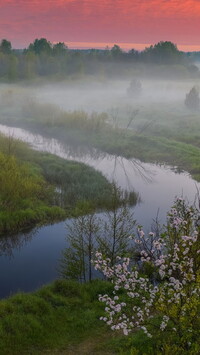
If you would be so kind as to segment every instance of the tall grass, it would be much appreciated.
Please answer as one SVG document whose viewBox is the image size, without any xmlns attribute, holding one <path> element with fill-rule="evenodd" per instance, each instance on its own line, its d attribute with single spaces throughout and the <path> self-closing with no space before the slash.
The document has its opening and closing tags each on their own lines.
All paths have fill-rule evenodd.
<svg viewBox="0 0 200 355">
<path fill-rule="evenodd" d="M 86 201 L 90 204 L 92 209 L 103 208 L 107 206 L 111 193 L 111 185 L 102 174 L 83 164 L 65 160 L 49 154 L 37 152 L 32 150 L 24 143 L 0 135 L 0 233 L 18 231 L 22 229 L 42 222 L 56 221 L 73 215 L 76 208 L 82 201 Z"/>
</svg>

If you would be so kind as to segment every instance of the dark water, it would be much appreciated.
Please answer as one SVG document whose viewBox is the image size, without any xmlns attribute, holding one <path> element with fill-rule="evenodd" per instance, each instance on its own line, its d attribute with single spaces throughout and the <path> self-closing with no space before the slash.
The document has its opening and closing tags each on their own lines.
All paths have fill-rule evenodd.
<svg viewBox="0 0 200 355">
<path fill-rule="evenodd" d="M 144 164 L 137 160 L 132 159 L 130 160 L 98 152 L 96 150 L 90 151 L 77 148 L 64 146 L 54 139 L 45 139 L 38 135 L 34 135 L 24 130 L 16 128 L 10 128 L 0 125 L 0 132 L 19 138 L 31 144 L 32 147 L 38 150 L 50 152 L 64 158 L 83 162 L 102 172 L 109 180 L 115 180 L 122 188 L 133 189 L 140 194 L 141 202 L 134 209 L 134 215 L 138 223 L 143 225 L 146 230 L 150 230 L 152 219 L 155 218 L 159 208 L 159 220 L 164 224 L 166 215 L 176 196 L 181 196 L 186 197 L 193 202 L 197 189 L 200 185 L 193 180 L 187 172 L 179 173 L 166 166 L 159 166 L 152 164 Z M 19 290 L 26 291 L 31 291 L 43 285 L 52 281 L 58 277 L 57 268 L 62 249 L 67 246 L 65 238 L 67 231 L 65 222 L 55 224 L 44 227 L 26 234 L 21 234 L 11 238 L 6 236 L 0 240 L 0 267 L 2 271 L 0 277 L 0 297 L 5 297 Z"/>
</svg>

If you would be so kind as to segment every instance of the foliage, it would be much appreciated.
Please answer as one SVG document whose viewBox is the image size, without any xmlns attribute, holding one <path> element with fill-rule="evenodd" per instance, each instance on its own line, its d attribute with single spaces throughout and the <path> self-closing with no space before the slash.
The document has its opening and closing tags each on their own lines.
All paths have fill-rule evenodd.
<svg viewBox="0 0 200 355">
<path fill-rule="evenodd" d="M 11 47 L 11 42 L 5 39 L 2 39 L 0 46 L 0 52 L 1 52 L 5 54 L 9 54 L 11 53 L 12 45 Z"/>
<path fill-rule="evenodd" d="M 145 59 L 151 62 L 162 64 L 166 64 L 179 63 L 185 59 L 183 53 L 179 51 L 177 47 L 174 43 L 167 41 L 161 41 L 159 42 L 153 46 L 152 45 L 148 48 L 146 48 L 142 54 L 145 61 Z"/>
<path fill-rule="evenodd" d="M 194 206 L 190 206 L 183 200 L 177 199 L 169 213 L 165 233 L 156 238 L 152 233 L 147 237 L 139 226 L 138 235 L 133 237 L 133 242 L 141 251 L 147 246 L 142 254 L 137 275 L 132 260 L 130 265 L 128 259 L 120 259 L 117 266 L 110 267 L 107 261 L 98 256 L 101 267 L 112 276 L 114 283 L 98 280 L 83 284 L 68 280 L 59 280 L 31 294 L 18 294 L 6 300 L 0 301 L 0 354 L 23 354 L 32 353 L 37 354 L 52 353 L 77 353 L 86 354 L 93 353 L 101 355 L 105 354 L 142 355 L 180 354 L 199 355 L 199 328 L 200 324 L 199 315 L 199 272 L 200 254 L 196 252 L 199 250 L 199 210 Z M 160 277 L 159 282 L 154 284 L 148 280 L 141 266 L 152 262 Z M 125 338 L 118 327 L 123 329 L 126 335 L 126 327 L 129 317 L 134 316 L 132 328 L 128 323 L 128 334 Z M 109 317 L 114 319 L 112 325 L 116 331 L 109 330 L 106 324 L 100 321 L 100 317 L 109 323 Z M 97 300 L 99 293 L 101 299 L 107 301 L 106 318 L 103 304 Z M 145 242 L 141 243 L 144 239 L 153 243 L 152 249 Z M 112 275 L 114 269 L 117 275 Z M 144 331 L 148 336 L 144 337 Z M 193 258 L 193 266 L 191 262 Z"/>
<path fill-rule="evenodd" d="M 11 137 L 0 136 L 0 214 L 1 218 L 0 225 L 0 233 L 6 232 L 15 232 L 25 227 L 32 226 L 39 222 L 55 221 L 77 213 L 77 208 L 82 201 L 86 201 L 91 205 L 93 210 L 97 208 L 103 208 L 109 204 L 112 187 L 102 175 L 86 165 L 64 160 L 49 154 L 41 153 L 32 150 L 24 143 L 15 140 Z"/>
<path fill-rule="evenodd" d="M 109 354 L 110 355 L 159 355 L 163 354 L 168 355 L 172 353 L 179 355 L 184 354 L 193 355 L 198 354 L 198 344 L 194 345 L 194 349 L 185 350 L 182 344 L 178 343 L 176 335 L 172 337 L 166 332 L 157 333 L 152 338 L 144 337 L 143 331 L 138 331 L 125 337 L 118 332 L 111 331 L 98 319 L 104 315 L 103 304 L 97 301 L 98 294 L 104 292 L 108 295 L 112 295 L 113 285 L 109 282 L 98 280 L 83 284 L 64 280 L 58 280 L 55 282 L 42 288 L 36 292 L 29 294 L 25 294 L 19 293 L 7 299 L 0 301 L 0 354 L 8 354 L 17 355 L 33 353 L 38 355 L 47 353 L 56 354 L 60 353 L 67 354 L 71 352 L 75 354 L 81 353 L 85 355 L 91 353 L 101 355 Z"/>
<path fill-rule="evenodd" d="M 104 257 L 109 259 L 111 264 L 112 265 L 116 263 L 117 256 L 125 256 L 128 252 L 129 248 L 130 236 L 133 232 L 136 221 L 133 218 L 133 214 L 130 210 L 130 204 L 129 195 L 114 184 L 113 183 L 112 190 L 112 198 L 111 203 L 109 206 L 109 210 L 105 211 L 104 216 L 104 220 L 101 234 L 97 238 L 98 246 L 98 250 L 100 250 L 104 256 Z"/>
<path fill-rule="evenodd" d="M 133 230 L 135 223 L 133 216 L 129 209 L 130 204 L 129 195 L 126 191 L 124 192 L 113 183 L 111 193 L 111 198 L 107 206 L 107 210 L 101 214 L 101 218 L 93 213 L 89 204 L 83 204 L 79 206 L 78 214 L 83 214 L 72 221 L 74 222 L 67 224 L 68 233 L 66 238 L 69 246 L 63 251 L 59 269 L 61 276 L 68 279 L 71 278 L 82 282 L 91 281 L 94 276 L 94 270 L 91 262 L 96 250 L 98 249 L 102 251 L 103 255 L 110 260 L 112 265 L 116 262 L 116 258 L 119 253 L 122 256 L 126 255 L 128 251 L 129 239 L 130 234 Z"/>
<path fill-rule="evenodd" d="M 126 336 L 135 329 L 142 329 L 147 336 L 151 338 L 155 331 L 154 328 L 161 333 L 166 331 L 170 334 L 169 339 L 171 341 L 175 333 L 176 341 L 185 351 L 189 350 L 194 354 L 198 354 L 199 350 L 198 346 L 200 321 L 199 315 L 200 309 L 200 303 L 199 299 L 200 293 L 200 227 L 199 223 L 200 217 L 200 212 L 196 207 L 187 205 L 183 199 L 177 199 L 168 216 L 168 220 L 166 230 L 160 237 L 151 241 L 153 234 L 152 232 L 147 238 L 141 228 L 139 230 L 139 239 L 134 240 L 141 249 L 140 254 L 141 256 L 140 263 L 151 263 L 161 278 L 156 284 L 151 282 L 147 276 L 141 274 L 141 264 L 137 267 L 133 267 L 129 258 L 119 258 L 119 262 L 114 265 L 110 265 L 109 260 L 105 260 L 100 252 L 96 252 L 96 257 L 95 266 L 97 270 L 101 270 L 107 278 L 111 279 L 114 285 L 113 295 L 100 295 L 99 299 L 106 304 L 106 316 L 101 318 L 114 330 L 122 330 Z M 152 319 L 155 314 L 159 315 L 156 324 Z M 145 242 L 142 241 L 146 238 Z"/>
<path fill-rule="evenodd" d="M 110 49 L 100 50 L 91 49 L 87 50 L 71 50 L 62 42 L 53 44 L 45 38 L 36 39 L 23 51 L 17 50 L 13 50 L 10 42 L 5 39 L 2 40 L 0 46 L 0 80 L 12 82 L 16 80 L 35 80 L 38 78 L 44 78 L 60 80 L 64 78 L 79 78 L 85 75 L 115 76 L 131 74 L 135 69 L 142 74 L 143 72 L 138 64 L 142 64 L 148 73 L 148 67 L 146 64 L 151 65 L 155 63 L 159 66 L 166 65 L 169 72 L 173 70 L 173 65 L 180 65 L 181 69 L 186 71 L 189 75 L 193 75 L 188 67 L 189 60 L 187 55 L 179 51 L 176 46 L 171 42 L 160 42 L 140 52 L 133 49 L 126 53 L 116 44 Z M 7 63 L 9 62 L 11 57 L 13 58 L 13 64 L 15 71 L 15 76 L 10 75 Z"/>
<path fill-rule="evenodd" d="M 91 262 L 93 253 L 95 249 L 95 242 L 100 228 L 99 223 L 99 219 L 92 213 L 88 213 L 87 205 L 82 212 L 84 215 L 78 217 L 73 221 L 72 225 L 70 224 L 66 227 L 68 228 L 67 241 L 70 246 L 64 250 L 60 264 L 60 273 L 62 277 L 67 278 L 78 280 L 84 282 L 87 280 L 92 281 L 92 266 Z"/>
<path fill-rule="evenodd" d="M 41 176 L 37 176 L 33 174 L 28 165 L 23 164 L 19 164 L 14 156 L 7 156 L 1 153 L 0 154 L 0 210 L 12 211 L 21 208 L 25 204 L 27 199 L 32 199 L 32 202 L 37 199 L 45 200 L 48 194 L 48 186 L 42 178 Z"/>
<path fill-rule="evenodd" d="M 34 43 L 29 45 L 29 51 L 32 51 L 36 53 L 34 54 L 40 54 L 46 52 L 47 54 L 51 52 L 51 43 L 44 38 L 40 38 L 42 39 L 35 39 Z"/>
</svg>

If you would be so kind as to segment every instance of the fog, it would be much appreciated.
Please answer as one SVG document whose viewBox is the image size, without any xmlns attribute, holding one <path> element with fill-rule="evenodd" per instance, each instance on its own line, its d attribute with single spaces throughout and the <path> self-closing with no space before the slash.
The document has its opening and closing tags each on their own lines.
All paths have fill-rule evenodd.
<svg viewBox="0 0 200 355">
<path fill-rule="evenodd" d="M 170 116 L 178 115 L 180 119 L 186 115 L 191 115 L 191 111 L 186 107 L 184 103 L 186 95 L 194 86 L 200 87 L 200 79 L 174 80 L 168 80 L 158 79 L 154 80 L 150 79 L 138 80 L 141 84 L 141 89 L 140 93 L 134 92 L 128 95 L 127 91 L 133 78 L 120 80 L 119 79 L 107 80 L 93 79 L 64 81 L 59 83 L 52 83 L 42 84 L 37 86 L 36 84 L 27 86 L 22 84 L 18 85 L 12 84 L 0 84 L 0 90 L 1 106 L 9 101 L 10 109 L 17 105 L 18 106 L 28 105 L 28 101 L 55 105 L 57 109 L 68 111 L 81 110 L 89 113 L 96 112 L 107 112 L 111 124 L 113 120 L 120 125 L 125 126 L 130 115 L 134 110 L 137 110 L 137 122 L 140 117 L 143 121 L 156 113 L 156 119 L 159 123 L 159 114 L 162 116 L 164 112 L 169 115 L 167 119 L 170 120 Z"/>
<path fill-rule="evenodd" d="M 136 192 L 139 196 L 137 204 L 134 208 L 134 217 L 139 224 L 143 225 L 145 231 L 150 231 L 152 221 L 157 218 L 160 223 L 166 223 L 166 215 L 173 203 L 176 196 L 187 198 L 189 202 L 193 203 L 195 195 L 200 188 L 200 161 L 199 156 L 200 130 L 199 107 L 189 108 L 185 103 L 186 96 L 194 86 L 200 86 L 200 79 L 149 79 L 129 76 L 129 78 L 119 79 L 86 78 L 56 82 L 33 82 L 17 84 L 0 84 L 0 130 L 3 134 L 26 141 L 35 149 L 45 152 L 49 152 L 68 160 L 75 160 L 86 164 L 101 172 L 110 181 L 114 181 L 123 189 Z M 51 281 L 57 277 L 56 272 L 57 261 L 65 244 L 66 228 L 64 222 L 42 228 L 38 231 L 38 238 L 27 239 L 23 245 L 17 237 L 16 242 L 12 244 L 9 240 L 3 243 L 3 248 L 11 248 L 14 256 L 12 263 L 9 259 L 1 258 L 2 267 L 8 270 L 6 281 L 2 282 L 3 296 L 10 293 L 10 284 L 14 285 L 12 290 L 31 290 L 41 284 Z M 35 266 L 35 255 L 39 255 L 37 262 L 41 271 Z M 19 129 L 11 129 L 6 126 L 17 127 Z M 31 286 L 27 281 L 31 277 Z M 20 269 L 23 264 L 23 273 Z M 7 278 L 10 283 L 7 287 Z"/>
<path fill-rule="evenodd" d="M 65 110 L 83 110 L 88 112 L 95 111 L 101 112 L 106 111 L 114 107 L 138 106 L 142 107 L 151 104 L 167 103 L 170 110 L 170 104 L 178 103 L 180 105 L 179 110 L 184 109 L 184 100 L 186 95 L 193 86 L 199 84 L 200 80 L 197 81 L 193 80 L 182 81 L 162 80 L 140 80 L 142 87 L 141 92 L 139 96 L 133 94 L 132 97 L 127 95 L 127 91 L 131 80 L 125 79 L 127 80 L 109 80 L 105 82 L 89 82 L 76 83 L 47 85 L 41 88 L 35 89 L 35 94 L 40 102 L 49 102 L 54 103 Z"/>
</svg>

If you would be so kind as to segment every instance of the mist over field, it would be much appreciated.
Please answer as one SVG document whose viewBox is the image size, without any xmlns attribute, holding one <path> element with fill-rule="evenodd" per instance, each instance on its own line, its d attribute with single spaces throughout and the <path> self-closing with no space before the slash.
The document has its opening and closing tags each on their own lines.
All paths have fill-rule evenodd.
<svg viewBox="0 0 200 355">
<path fill-rule="evenodd" d="M 107 120 L 111 124 L 121 127 L 128 127 L 130 129 L 136 129 L 141 126 L 146 122 L 150 122 L 158 127 L 160 123 L 167 125 L 173 124 L 174 119 L 185 122 L 186 117 L 195 116 L 198 114 L 198 110 L 190 110 L 185 104 L 185 98 L 193 87 L 200 87 L 200 79 L 171 79 L 141 79 L 132 77 L 119 80 L 118 78 L 101 80 L 98 78 L 84 78 L 80 80 L 45 83 L 38 85 L 35 82 L 34 85 L 14 84 L 0 84 L 0 99 L 2 104 L 9 102 L 8 112 L 14 110 L 17 105 L 18 108 L 31 107 L 33 102 L 44 105 L 49 105 L 49 115 L 56 115 L 60 111 L 83 111 L 90 114 L 95 113 L 105 113 L 108 115 Z M 132 81 L 140 82 L 140 89 L 137 93 L 137 88 L 131 93 L 128 92 Z M 145 133 L 148 133 L 148 128 L 146 127 Z"/>
</svg>

